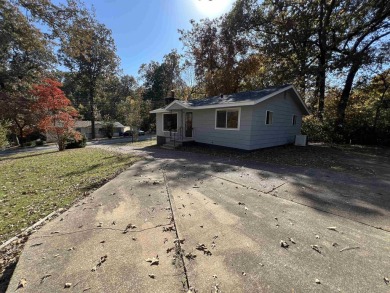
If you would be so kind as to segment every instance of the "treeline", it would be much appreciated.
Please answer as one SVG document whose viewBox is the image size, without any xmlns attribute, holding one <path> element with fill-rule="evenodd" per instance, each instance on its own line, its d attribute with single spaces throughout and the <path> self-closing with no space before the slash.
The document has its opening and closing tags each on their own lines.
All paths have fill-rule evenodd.
<svg viewBox="0 0 390 293">
<path fill-rule="evenodd" d="M 197 82 L 202 85 L 207 94 L 229 93 L 288 83 L 294 84 L 311 109 L 313 116 L 309 117 L 304 129 L 313 139 L 340 142 L 367 143 L 390 143 L 389 82 L 389 68 L 390 2 L 385 0 L 360 1 L 322 0 L 301 1 L 249 0 L 237 0 L 230 12 L 218 19 L 193 22 L 191 30 L 180 30 L 181 38 L 195 70 Z"/>
<path fill-rule="evenodd" d="M 303 130 L 314 140 L 340 142 L 389 144 L 390 130 L 389 58 L 390 12 L 390 2 L 383 0 L 361 1 L 322 0 L 302 1 L 237 0 L 229 13 L 217 19 L 205 19 L 198 22 L 192 21 L 190 30 L 178 30 L 184 49 L 183 55 L 174 50 L 164 56 L 163 60 L 141 65 L 137 77 L 121 75 L 115 44 L 109 29 L 97 21 L 93 11 L 89 10 L 79 1 L 70 0 L 65 4 L 55 5 L 48 0 L 0 0 L 0 63 L 0 135 L 6 126 L 21 139 L 38 128 L 28 104 L 36 99 L 30 90 L 47 77 L 58 80 L 63 84 L 61 88 L 84 120 L 105 120 L 118 121 L 136 128 L 152 131 L 155 127 L 154 117 L 148 111 L 164 105 L 164 100 L 173 89 L 178 99 L 198 99 L 206 96 L 250 90 L 288 83 L 293 83 L 304 98 L 313 114 L 305 120 Z M 66 73 L 55 70 L 59 64 L 66 68 Z M 46 27 L 44 33 L 39 27 Z"/>
</svg>

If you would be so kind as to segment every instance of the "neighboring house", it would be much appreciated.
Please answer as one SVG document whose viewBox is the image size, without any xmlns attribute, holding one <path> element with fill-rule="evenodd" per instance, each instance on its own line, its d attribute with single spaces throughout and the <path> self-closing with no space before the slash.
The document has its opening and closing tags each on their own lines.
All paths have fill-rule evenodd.
<svg viewBox="0 0 390 293">
<path fill-rule="evenodd" d="M 76 131 L 78 131 L 84 135 L 89 139 L 93 138 L 92 137 L 92 134 L 91 121 L 76 121 L 74 127 Z M 104 129 L 104 122 L 100 121 L 95 121 L 95 134 L 96 138 L 101 138 L 106 137 Z M 125 126 L 118 122 L 114 122 L 114 136 L 118 136 L 126 130 Z"/>
<path fill-rule="evenodd" d="M 294 143 L 295 136 L 300 134 L 302 117 L 309 114 L 307 107 L 293 85 L 284 85 L 256 91 L 243 92 L 229 95 L 223 95 L 196 100 L 182 101 L 170 99 L 170 103 L 163 108 L 157 109 L 150 112 L 156 114 L 156 121 L 157 143 L 160 145 L 173 142 L 177 144 L 190 141 L 207 144 L 247 150 L 252 150 L 269 147 Z"/>
</svg>

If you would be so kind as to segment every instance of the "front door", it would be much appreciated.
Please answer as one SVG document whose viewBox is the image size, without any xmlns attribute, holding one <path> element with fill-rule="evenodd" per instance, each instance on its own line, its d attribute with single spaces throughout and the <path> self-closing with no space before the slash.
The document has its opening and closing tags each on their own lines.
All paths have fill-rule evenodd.
<svg viewBox="0 0 390 293">
<path fill-rule="evenodd" d="M 191 112 L 186 112 L 185 115 L 185 137 L 192 137 L 192 129 L 193 131 L 192 124 L 192 119 L 193 113 Z"/>
</svg>

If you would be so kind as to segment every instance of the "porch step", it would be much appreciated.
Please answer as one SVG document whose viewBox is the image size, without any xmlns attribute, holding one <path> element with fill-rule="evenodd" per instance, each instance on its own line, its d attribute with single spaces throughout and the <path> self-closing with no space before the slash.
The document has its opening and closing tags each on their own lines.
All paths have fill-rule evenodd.
<svg viewBox="0 0 390 293">
<path fill-rule="evenodd" d="M 183 143 L 179 142 L 174 143 L 173 141 L 169 141 L 171 142 L 168 142 L 162 145 L 161 147 L 165 149 L 174 149 L 179 148 L 183 145 L 181 144 Z"/>
</svg>

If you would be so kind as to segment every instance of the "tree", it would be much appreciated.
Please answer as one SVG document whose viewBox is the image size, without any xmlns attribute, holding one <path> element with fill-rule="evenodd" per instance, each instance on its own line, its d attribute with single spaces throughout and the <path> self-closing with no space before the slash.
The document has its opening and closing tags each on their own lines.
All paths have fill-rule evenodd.
<svg viewBox="0 0 390 293">
<path fill-rule="evenodd" d="M 77 73 L 78 78 L 83 81 L 86 91 L 87 89 L 92 132 L 92 138 L 95 138 L 95 112 L 96 106 L 95 102 L 98 84 L 102 80 L 115 73 L 117 69 L 118 62 L 118 58 L 116 54 L 116 48 L 110 30 L 103 25 L 97 22 L 93 15 L 82 15 L 74 20 L 66 29 L 67 34 L 65 38 L 61 43 L 60 54 L 61 59 L 66 67 L 72 71 Z"/>
<path fill-rule="evenodd" d="M 42 83 L 35 85 L 32 93 L 37 99 L 37 100 L 32 107 L 39 117 L 38 127 L 56 140 L 59 151 L 63 151 L 66 146 L 66 140 L 72 133 L 78 141 L 82 139 L 81 134 L 74 131 L 73 127 L 75 122 L 75 118 L 78 116 L 78 112 L 73 108 L 69 99 L 68 100 L 60 88 L 62 84 L 52 79 L 45 78 Z"/>
<path fill-rule="evenodd" d="M 155 109 L 164 105 L 164 98 L 168 97 L 169 93 L 173 90 L 177 91 L 183 88 L 184 83 L 181 77 L 181 56 L 174 50 L 165 56 L 162 63 L 152 61 L 148 64 L 142 64 L 139 70 L 139 72 L 144 89 L 143 94 L 143 100 L 150 100 Z"/>
<path fill-rule="evenodd" d="M 8 146 L 8 140 L 7 136 L 9 131 L 8 130 L 9 124 L 11 124 L 7 121 L 3 121 L 5 120 L 1 121 L 0 122 L 0 149 L 2 149 Z"/>
<path fill-rule="evenodd" d="M 29 91 L 31 84 L 38 81 L 46 70 L 52 65 L 55 60 L 54 56 L 48 42 L 45 38 L 43 33 L 36 28 L 32 24 L 19 9 L 18 7 L 5 0 L 0 0 L 0 91 L 10 96 L 11 99 L 14 94 L 20 95 L 24 95 Z"/>
<path fill-rule="evenodd" d="M 132 131 L 133 131 L 133 136 L 137 142 L 138 138 L 138 132 L 142 123 L 143 119 L 142 110 L 142 106 L 143 102 L 142 97 L 142 89 L 141 91 L 140 89 L 135 92 L 134 96 L 131 96 L 127 97 L 125 102 L 123 105 L 127 115 L 126 116 L 126 123 L 130 126 Z"/>
<path fill-rule="evenodd" d="M 0 93 L 0 114 L 1 120 L 5 120 L 10 121 L 10 128 L 15 135 L 15 140 L 17 144 L 25 142 L 25 137 L 36 130 L 37 121 L 37 117 L 35 112 L 33 111 L 32 106 L 35 100 L 29 95 L 17 95 L 16 93 L 11 95 L 3 93 Z"/>
<path fill-rule="evenodd" d="M 338 15 L 337 24 L 339 29 L 334 36 L 337 40 L 338 47 L 332 48 L 336 55 L 334 62 L 335 67 L 340 71 L 345 70 L 346 74 L 345 80 L 343 84 L 343 88 L 337 110 L 337 117 L 335 123 L 335 132 L 342 132 L 347 106 L 354 82 L 359 70 L 389 61 L 388 54 L 390 47 L 390 42 L 388 37 L 390 34 L 390 6 L 387 0 L 377 0 L 373 1 L 348 1 L 339 6 L 342 9 Z"/>
</svg>

